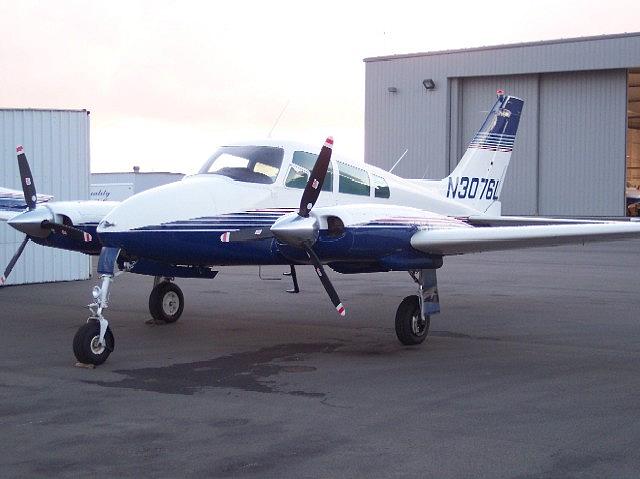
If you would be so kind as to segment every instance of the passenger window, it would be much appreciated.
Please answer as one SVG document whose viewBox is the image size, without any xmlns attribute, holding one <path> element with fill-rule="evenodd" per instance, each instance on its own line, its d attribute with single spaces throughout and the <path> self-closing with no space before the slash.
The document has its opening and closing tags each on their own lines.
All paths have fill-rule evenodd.
<svg viewBox="0 0 640 479">
<path fill-rule="evenodd" d="M 372 185 L 374 189 L 374 194 L 376 198 L 390 198 L 390 191 L 387 183 L 384 179 L 380 177 L 375 175 L 371 175 L 372 181 Z"/>
<path fill-rule="evenodd" d="M 301 151 L 295 151 L 292 159 L 292 163 L 285 181 L 285 187 L 304 189 L 309 179 L 310 173 L 314 166 L 318 155 Z M 330 163 L 322 188 L 322 191 L 333 191 L 333 176 L 332 167 Z"/>
<path fill-rule="evenodd" d="M 370 186 L 368 173 L 364 170 L 348 165 L 342 163 L 338 163 L 339 167 L 339 192 L 344 193 L 366 196 L 370 196 Z"/>
</svg>

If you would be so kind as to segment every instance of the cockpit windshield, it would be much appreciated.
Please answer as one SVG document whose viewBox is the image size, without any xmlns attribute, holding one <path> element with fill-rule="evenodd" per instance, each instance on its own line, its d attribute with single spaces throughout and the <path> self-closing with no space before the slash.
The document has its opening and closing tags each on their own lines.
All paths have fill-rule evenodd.
<svg viewBox="0 0 640 479">
<path fill-rule="evenodd" d="M 284 153 L 283 148 L 262 146 L 226 146 L 218 149 L 209 159 L 200 170 L 198 174 L 216 174 L 226 176 L 235 180 L 243 182 L 270 184 L 274 183 L 282 164 Z"/>
</svg>

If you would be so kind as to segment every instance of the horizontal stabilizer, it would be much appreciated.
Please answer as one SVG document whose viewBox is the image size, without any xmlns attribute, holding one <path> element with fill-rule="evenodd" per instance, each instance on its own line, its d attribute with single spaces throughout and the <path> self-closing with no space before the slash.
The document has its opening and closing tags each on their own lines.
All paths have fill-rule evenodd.
<svg viewBox="0 0 640 479">
<path fill-rule="evenodd" d="M 411 239 L 411 244 L 415 249 L 429 254 L 452 255 L 469 253 L 561 245 L 603 241 L 611 241 L 632 238 L 640 238 L 640 222 L 609 222 L 605 223 L 522 226 L 509 226 L 445 229 L 439 230 L 421 230 L 415 233 Z"/>
</svg>

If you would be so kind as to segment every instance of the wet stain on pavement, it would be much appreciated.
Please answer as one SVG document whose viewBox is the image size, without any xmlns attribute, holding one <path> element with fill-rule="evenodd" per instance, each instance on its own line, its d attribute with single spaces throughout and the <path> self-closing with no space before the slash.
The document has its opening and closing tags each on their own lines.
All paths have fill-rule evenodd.
<svg viewBox="0 0 640 479">
<path fill-rule="evenodd" d="M 177 364 L 165 367 L 119 370 L 113 372 L 127 376 L 121 380 L 113 382 L 101 381 L 86 381 L 90 383 L 106 387 L 135 389 L 169 394 L 192 395 L 208 388 L 232 388 L 255 392 L 285 394 L 296 396 L 324 398 L 324 393 L 295 390 L 287 390 L 277 383 L 275 376 L 284 373 L 303 373 L 315 371 L 315 367 L 303 365 L 291 365 L 292 362 L 305 360 L 308 355 L 320 353 L 330 353 L 342 345 L 338 343 L 317 343 L 315 344 L 284 344 L 253 351 L 232 354 L 205 361 Z"/>
</svg>

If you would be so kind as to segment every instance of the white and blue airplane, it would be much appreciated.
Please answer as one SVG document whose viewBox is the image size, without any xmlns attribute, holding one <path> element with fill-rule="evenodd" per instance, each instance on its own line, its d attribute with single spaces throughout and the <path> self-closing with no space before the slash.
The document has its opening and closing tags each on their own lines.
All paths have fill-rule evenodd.
<svg viewBox="0 0 640 479">
<path fill-rule="evenodd" d="M 497 100 L 455 170 L 443 180 L 410 181 L 369 165 L 357 164 L 332 154 L 333 142 L 329 137 L 318 155 L 307 145 L 269 141 L 230 144 L 217 150 L 196 175 L 136 195 L 115 206 L 99 223 L 96 232 L 103 247 L 97 265 L 102 284 L 94 287 L 90 318 L 77 332 L 72 343 L 76 358 L 82 363 L 102 364 L 113 350 L 114 337 L 104 313 L 108 305 L 110 284 L 121 270 L 160 277 L 154 289 L 156 314 L 171 323 L 181 316 L 185 300 L 180 288 L 171 280 L 176 277 L 214 278 L 215 267 L 223 265 L 290 265 L 295 285 L 295 265 L 313 265 L 335 308 L 342 317 L 347 311 L 326 273 L 324 265 L 342 274 L 396 271 L 407 271 L 417 284 L 418 294 L 405 297 L 396 312 L 395 327 L 397 337 L 405 345 L 421 344 L 427 337 L 431 315 L 440 312 L 436 272 L 448 255 L 640 237 L 640 224 L 626 221 L 599 221 L 501 216 L 500 196 L 523 108 L 523 100 L 499 91 Z M 23 226 L 28 224 L 29 210 L 21 219 Z"/>
</svg>

